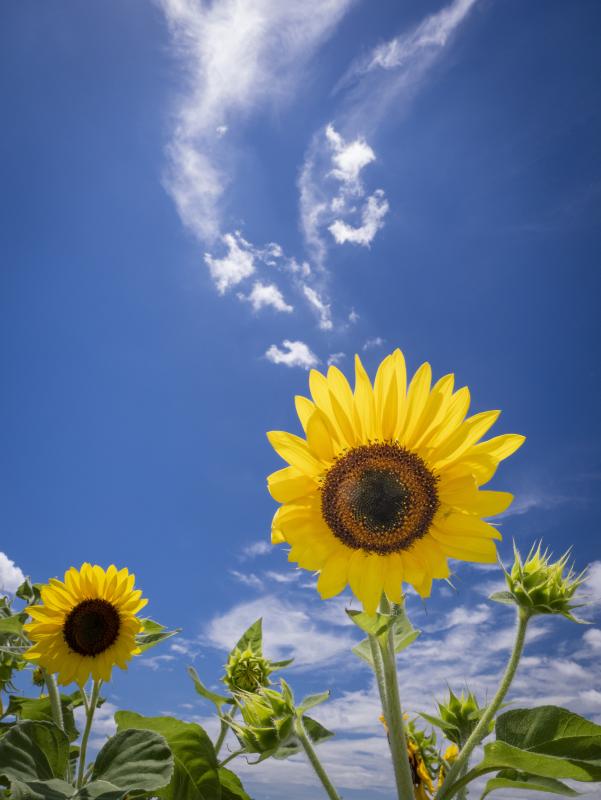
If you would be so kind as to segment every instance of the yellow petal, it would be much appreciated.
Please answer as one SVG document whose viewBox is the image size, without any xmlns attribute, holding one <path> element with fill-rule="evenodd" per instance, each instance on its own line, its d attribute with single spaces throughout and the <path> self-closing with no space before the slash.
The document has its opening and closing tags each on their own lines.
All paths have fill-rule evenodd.
<svg viewBox="0 0 601 800">
<path fill-rule="evenodd" d="M 447 464 L 461 457 L 468 449 L 482 438 L 499 417 L 501 411 L 494 411 L 482 412 L 469 418 L 444 442 L 429 455 L 429 460 L 437 469 L 441 469 Z"/>
<path fill-rule="evenodd" d="M 394 603 L 402 603 L 403 563 L 401 558 L 397 553 L 392 553 L 386 557 L 386 569 L 384 583 L 384 591 L 389 600 Z"/>
<path fill-rule="evenodd" d="M 361 594 L 360 598 L 363 604 L 366 613 L 372 615 L 376 613 L 383 591 L 385 558 L 377 554 L 369 553 L 365 561 L 365 570 L 361 584 Z"/>
<path fill-rule="evenodd" d="M 279 431 L 272 431 L 267 434 L 269 442 L 277 453 L 292 466 L 296 467 L 302 472 L 310 477 L 317 477 L 322 473 L 324 466 L 314 456 L 310 451 L 306 441 L 290 433 Z"/>
<path fill-rule="evenodd" d="M 318 591 L 322 599 L 328 599 L 340 593 L 346 587 L 348 579 L 348 566 L 352 551 L 345 547 L 339 547 L 331 553 L 321 570 L 317 585 Z"/>
<path fill-rule="evenodd" d="M 269 492 L 275 501 L 282 503 L 286 503 L 300 498 L 315 492 L 318 488 L 316 483 L 310 478 L 294 467 L 287 467 L 271 474 L 267 479 Z"/>
<path fill-rule="evenodd" d="M 474 516 L 454 512 L 449 514 L 443 518 L 442 515 L 437 515 L 433 522 L 433 528 L 437 528 L 443 532 L 468 538 L 481 538 L 502 540 L 502 536 L 498 530 L 488 523 Z"/>
<path fill-rule="evenodd" d="M 299 395 L 294 397 L 297 414 L 303 429 L 306 432 L 308 420 L 315 409 L 314 403 L 306 397 Z"/>
<path fill-rule="evenodd" d="M 422 414 L 427 402 L 430 390 L 432 373 L 430 364 L 426 362 L 419 367 L 412 379 L 407 394 L 407 408 L 404 428 L 398 435 L 399 440 L 404 444 L 410 441 L 414 432 L 417 428 Z"/>
<path fill-rule="evenodd" d="M 435 430 L 430 433 L 427 443 L 429 448 L 435 448 L 444 442 L 459 426 L 465 418 L 469 408 L 470 402 L 470 393 L 468 387 L 461 387 L 458 391 L 453 394 L 443 418 Z"/>
<path fill-rule="evenodd" d="M 486 517 L 491 517 L 506 511 L 513 501 L 513 495 L 507 492 L 468 489 L 463 491 L 447 492 L 439 491 L 439 497 L 442 502 L 466 513 Z"/>
<path fill-rule="evenodd" d="M 439 427 L 448 412 L 452 397 L 454 382 L 454 374 L 449 374 L 441 378 L 432 389 L 421 421 L 412 438 L 413 440 L 407 444 L 417 450 L 423 445 L 427 446 L 431 436 Z"/>
<path fill-rule="evenodd" d="M 327 464 L 332 462 L 334 458 L 334 448 L 330 431 L 325 416 L 321 410 L 315 409 L 314 413 L 310 417 L 307 424 L 307 442 L 311 451 L 318 459 Z"/>
<path fill-rule="evenodd" d="M 354 426 L 358 436 L 362 436 L 364 440 L 368 440 L 376 438 L 377 434 L 375 403 L 373 391 L 371 383 L 358 355 L 355 355 L 355 382 L 354 405 Z"/>
</svg>

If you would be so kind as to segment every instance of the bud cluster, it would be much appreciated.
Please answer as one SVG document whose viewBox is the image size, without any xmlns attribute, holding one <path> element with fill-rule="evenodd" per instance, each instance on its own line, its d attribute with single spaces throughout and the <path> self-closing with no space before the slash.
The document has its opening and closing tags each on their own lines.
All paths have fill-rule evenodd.
<svg viewBox="0 0 601 800">
<path fill-rule="evenodd" d="M 259 689 L 270 685 L 269 676 L 273 670 L 269 661 L 260 654 L 248 647 L 243 650 L 236 648 L 230 653 L 225 669 L 224 682 L 232 692 L 255 692 Z"/>
<path fill-rule="evenodd" d="M 259 754 L 261 760 L 269 757 L 291 742 L 294 737 L 295 708 L 292 693 L 286 682 L 281 680 L 282 690 L 278 691 L 264 687 L 255 692 L 242 691 L 237 694 L 237 703 L 244 721 L 243 725 L 233 721 L 228 722 L 246 752 Z"/>
</svg>

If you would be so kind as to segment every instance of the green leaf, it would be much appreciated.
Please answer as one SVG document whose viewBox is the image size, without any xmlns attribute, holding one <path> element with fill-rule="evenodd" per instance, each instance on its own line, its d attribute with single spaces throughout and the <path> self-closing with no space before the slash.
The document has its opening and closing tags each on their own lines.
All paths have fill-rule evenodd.
<svg viewBox="0 0 601 800">
<path fill-rule="evenodd" d="M 26 615 L 20 613 L 0 618 L 0 634 L 23 635 L 23 626 L 26 616 Z"/>
<path fill-rule="evenodd" d="M 361 630 L 370 635 L 377 637 L 384 636 L 393 622 L 393 616 L 377 613 L 370 615 L 365 612 L 347 609 L 346 612 L 349 617 Z"/>
<path fill-rule="evenodd" d="M 297 708 L 297 713 L 302 715 L 308 710 L 328 700 L 330 696 L 330 691 L 326 691 L 318 694 L 309 695 L 305 697 Z"/>
<path fill-rule="evenodd" d="M 187 671 L 194 683 L 195 688 L 198 694 L 210 701 L 216 706 L 219 713 L 221 712 L 221 709 L 224 704 L 233 704 L 234 700 L 230 697 L 223 696 L 209 690 L 201 681 L 196 671 L 193 667 L 188 667 Z"/>
<path fill-rule="evenodd" d="M 303 716 L 303 722 L 305 729 L 311 740 L 314 744 L 318 744 L 334 736 L 335 734 L 327 729 L 313 718 L 307 716 Z"/>
<path fill-rule="evenodd" d="M 287 659 L 275 662 L 270 660 L 270 667 L 274 670 L 281 669 L 286 667 L 290 665 L 294 662 L 294 658 L 289 658 L 291 659 Z"/>
<path fill-rule="evenodd" d="M 120 731 L 108 740 L 98 754 L 92 772 L 92 779 L 107 782 L 121 789 L 151 791 L 156 791 L 163 788 L 170 782 L 173 771 L 173 757 L 164 737 L 150 730 L 135 730 L 129 729 Z"/>
<path fill-rule="evenodd" d="M 401 652 L 413 643 L 420 635 L 421 631 L 413 627 L 407 615 L 404 613 L 393 616 L 393 636 L 394 650 L 397 654 Z"/>
<path fill-rule="evenodd" d="M 507 591 L 499 591 L 494 593 L 489 596 L 489 600 L 499 603 L 509 605 L 515 605 L 516 603 L 515 599 L 511 593 Z"/>
<path fill-rule="evenodd" d="M 242 635 L 233 649 L 232 652 L 237 649 L 242 650 L 250 648 L 254 654 L 262 655 L 262 618 L 258 618 Z"/>
<path fill-rule="evenodd" d="M 221 784 L 221 800 L 252 800 L 244 789 L 240 780 L 235 774 L 226 768 L 222 767 L 218 771 L 219 777 Z"/>
<path fill-rule="evenodd" d="M 574 758 L 595 759 L 601 760 L 601 727 L 570 711 L 556 706 L 543 706 L 533 709 L 517 709 L 504 713 L 497 719 L 496 726 L 497 739 L 520 748 L 537 752 Z"/>
<path fill-rule="evenodd" d="M 24 582 L 18 587 L 15 593 L 18 598 L 23 600 L 30 604 L 38 603 L 41 599 L 41 584 L 32 584 L 29 578 L 26 578 Z"/>
<path fill-rule="evenodd" d="M 114 715 L 119 729 L 139 729 L 145 731 L 152 731 L 164 737 L 173 753 L 174 769 L 170 784 L 157 793 L 165 800 L 217 800 L 220 796 L 220 782 L 217 770 L 217 760 L 212 743 L 202 727 L 194 723 L 187 723 L 171 717 L 145 717 L 136 713 L 127 711 L 119 711 Z"/>
<path fill-rule="evenodd" d="M 38 780 L 43 781 L 64 777 L 69 757 L 69 742 L 66 736 L 58 727 L 51 723 L 32 721 L 25 721 L 14 725 L 0 740 L 0 775 L 6 775 L 10 778 L 26 782 Z"/>
<path fill-rule="evenodd" d="M 370 665 L 370 667 L 374 668 L 374 663 L 371 650 L 369 639 L 364 639 L 358 644 L 352 648 L 352 652 L 360 658 Z"/>
<path fill-rule="evenodd" d="M 143 653 L 153 647 L 181 632 L 181 628 L 167 631 L 166 627 L 149 618 L 141 620 L 143 624 L 143 631 L 136 636 L 136 642 Z"/>
<path fill-rule="evenodd" d="M 37 698 L 29 698 L 10 695 L 9 704 L 6 714 L 13 714 L 19 719 L 53 722 L 52 710 L 50 700 L 48 696 Z M 76 691 L 69 695 L 61 695 L 61 701 L 65 731 L 70 741 L 75 741 L 78 737 L 79 733 L 75 725 L 73 709 L 83 704 L 80 692 Z"/>
<path fill-rule="evenodd" d="M 546 792 L 559 795 L 570 796 L 576 796 L 580 794 L 565 784 L 555 779 L 528 775 L 521 773 L 517 773 L 513 772 L 513 777 L 508 773 L 506 777 L 498 776 L 489 780 L 480 799 L 482 800 L 494 791 L 500 789 L 521 789 L 535 791 Z"/>
<path fill-rule="evenodd" d="M 444 731 L 447 730 L 453 730 L 460 734 L 460 729 L 455 725 L 449 722 L 446 722 L 440 718 L 433 715 L 428 714 L 424 712 L 419 712 L 419 716 L 421 717 L 432 725 Z"/>
<path fill-rule="evenodd" d="M 117 787 L 103 780 L 97 780 L 89 783 L 80 789 L 74 796 L 73 800 L 119 800 L 129 794 L 129 790 Z"/>
<path fill-rule="evenodd" d="M 10 785 L 10 794 L 11 800 L 64 800 L 73 796 L 74 789 L 72 785 L 62 780 L 55 779 L 44 781 L 30 781 L 26 783 L 16 780 L 11 780 Z"/>
</svg>

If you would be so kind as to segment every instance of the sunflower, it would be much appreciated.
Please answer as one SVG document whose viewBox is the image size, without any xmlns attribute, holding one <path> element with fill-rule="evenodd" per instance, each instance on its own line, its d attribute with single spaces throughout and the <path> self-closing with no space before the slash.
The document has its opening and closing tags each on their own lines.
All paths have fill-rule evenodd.
<svg viewBox="0 0 601 800">
<path fill-rule="evenodd" d="M 74 681 L 83 686 L 91 675 L 94 680 L 110 681 L 113 664 L 125 669 L 130 658 L 141 652 L 136 643 L 136 635 L 142 630 L 142 622 L 135 616 L 147 603 L 140 590 L 134 590 L 135 576 L 124 569 L 119 570 L 112 564 L 106 571 L 99 566 L 84 563 L 79 571 L 73 567 L 65 573 L 64 580 L 52 579 L 41 590 L 42 604 L 30 606 L 27 611 L 34 621 L 23 626 L 34 644 L 25 654 L 26 658 L 37 663 L 51 673 L 57 673 L 59 684 L 66 685 Z"/>
<path fill-rule="evenodd" d="M 317 588 L 323 599 L 339 594 L 348 584 L 368 613 L 375 613 L 383 591 L 391 602 L 401 602 L 403 581 L 413 586 L 422 597 L 430 596 L 432 581 L 449 577 L 448 558 L 485 563 L 496 561 L 495 540 L 502 538 L 494 527 L 483 520 L 506 510 L 514 498 L 510 493 L 480 490 L 493 476 L 500 461 L 513 453 L 524 441 L 523 435 L 507 434 L 479 442 L 499 417 L 499 411 L 482 412 L 466 418 L 471 397 L 467 386 L 454 391 L 454 375 L 446 375 L 431 387 L 432 373 L 428 362 L 419 368 L 408 385 L 404 357 L 398 349 L 380 363 L 373 387 L 358 355 L 355 360 L 356 373 L 354 393 L 341 371 L 332 365 L 326 376 L 312 369 L 309 380 L 312 399 L 296 396 L 296 407 L 306 438 L 275 430 L 267 435 L 272 447 L 290 465 L 268 476 L 268 487 L 273 499 L 282 504 L 275 514 L 272 527 L 272 543 L 286 542 L 291 546 L 289 560 L 308 570 L 320 572 Z"/>
</svg>

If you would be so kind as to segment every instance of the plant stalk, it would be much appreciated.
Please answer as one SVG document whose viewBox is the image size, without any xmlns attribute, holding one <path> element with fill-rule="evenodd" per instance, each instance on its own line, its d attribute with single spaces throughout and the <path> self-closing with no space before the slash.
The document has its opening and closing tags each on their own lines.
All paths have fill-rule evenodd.
<svg viewBox="0 0 601 800">
<path fill-rule="evenodd" d="M 407 745 L 401 705 L 396 664 L 396 655 L 394 649 L 394 640 L 393 625 L 389 627 L 385 645 L 379 645 L 382 658 L 386 701 L 384 711 L 388 729 L 388 738 L 394 769 L 398 800 L 414 800 L 414 790 L 407 750 Z M 383 595 L 381 603 L 381 609 L 383 613 L 390 614 L 391 610 L 387 598 Z"/>
<path fill-rule="evenodd" d="M 342 800 L 330 780 L 318 757 L 306 731 L 301 717 L 297 717 L 295 721 L 295 731 L 298 736 L 306 755 L 323 786 L 330 800 Z"/>
<path fill-rule="evenodd" d="M 82 738 L 79 759 L 79 764 L 77 780 L 77 788 L 80 789 L 83 785 L 85 770 L 85 764 L 88 742 L 91 730 L 93 718 L 98 702 L 102 680 L 94 680 L 91 696 L 88 701 L 84 700 L 84 704 L 86 707 L 86 722 Z M 85 699 L 85 692 L 83 688 L 80 688 L 82 695 Z"/>
<path fill-rule="evenodd" d="M 43 675 L 48 691 L 51 707 L 52 717 L 54 722 L 60 729 L 64 731 L 64 722 L 60 695 L 54 675 L 43 669 Z"/>
<path fill-rule="evenodd" d="M 227 723 L 221 718 L 220 725 L 220 730 L 219 735 L 217 739 L 214 744 L 215 754 L 218 755 L 222 747 L 226 737 L 229 725 L 228 727 Z"/>
<path fill-rule="evenodd" d="M 223 767 L 232 760 L 238 756 L 246 752 L 245 748 L 241 748 L 233 752 L 222 761 L 217 764 L 219 768 Z"/>
<path fill-rule="evenodd" d="M 386 692 L 386 686 L 384 674 L 384 669 L 381 651 L 376 637 L 369 635 L 369 641 L 374 667 L 374 672 L 378 688 L 384 719 L 388 720 L 388 700 Z"/>
<path fill-rule="evenodd" d="M 512 653 L 499 687 L 493 699 L 465 744 L 461 750 L 457 759 L 451 768 L 437 796 L 437 800 L 446 800 L 451 796 L 449 791 L 453 784 L 461 778 L 470 756 L 475 747 L 488 735 L 490 725 L 502 703 L 509 689 L 515 675 L 524 647 L 527 628 L 531 615 L 528 611 L 520 607 L 517 614 L 516 636 Z"/>
</svg>

